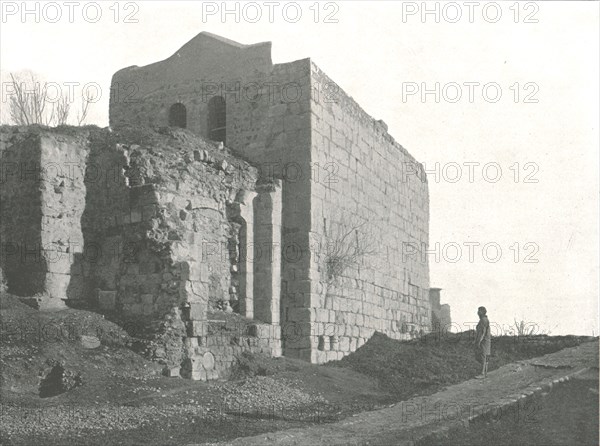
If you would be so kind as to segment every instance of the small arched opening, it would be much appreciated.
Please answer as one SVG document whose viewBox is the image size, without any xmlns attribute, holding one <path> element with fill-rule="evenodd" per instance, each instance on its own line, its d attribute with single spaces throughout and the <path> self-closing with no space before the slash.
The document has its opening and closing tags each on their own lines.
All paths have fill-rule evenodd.
<svg viewBox="0 0 600 446">
<path fill-rule="evenodd" d="M 169 126 L 174 127 L 186 128 L 187 124 L 187 114 L 186 107 L 181 103 L 175 103 L 170 107 L 169 114 Z"/>
<path fill-rule="evenodd" d="M 225 143 L 226 139 L 226 104 L 225 99 L 221 96 L 216 96 L 211 98 L 208 104 L 208 132 L 207 137 L 212 140 Z"/>
</svg>

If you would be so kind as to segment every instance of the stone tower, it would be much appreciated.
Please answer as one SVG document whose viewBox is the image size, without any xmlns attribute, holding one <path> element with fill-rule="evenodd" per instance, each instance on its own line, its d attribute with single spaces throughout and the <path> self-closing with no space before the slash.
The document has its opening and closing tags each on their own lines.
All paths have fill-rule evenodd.
<svg viewBox="0 0 600 446">
<path fill-rule="evenodd" d="M 258 168 L 262 192 L 241 203 L 252 223 L 239 242 L 254 246 L 254 259 L 245 261 L 240 310 L 245 315 L 275 326 L 281 325 L 284 355 L 319 363 L 339 358 L 361 346 L 376 330 L 403 340 L 430 329 L 429 274 L 427 256 L 413 254 L 428 244 L 429 212 L 428 182 L 422 166 L 388 134 L 386 124 L 369 116 L 359 105 L 309 59 L 273 65 L 270 43 L 243 45 L 203 31 L 167 59 L 143 67 L 131 66 L 114 73 L 111 89 L 110 123 L 113 128 L 122 124 L 182 127 L 211 140 L 222 141 L 234 154 Z"/>
</svg>

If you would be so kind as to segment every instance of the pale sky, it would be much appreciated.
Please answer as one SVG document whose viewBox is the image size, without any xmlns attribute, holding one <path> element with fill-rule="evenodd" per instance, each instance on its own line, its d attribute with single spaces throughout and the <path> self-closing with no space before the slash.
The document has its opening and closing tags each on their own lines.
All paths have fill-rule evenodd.
<svg viewBox="0 0 600 446">
<path fill-rule="evenodd" d="M 440 260 L 430 256 L 431 286 L 442 288 L 442 302 L 451 304 L 453 320 L 460 325 L 476 321 L 476 307 L 486 305 L 492 322 L 507 326 L 516 319 L 534 323 L 552 334 L 598 334 L 599 93 L 599 2 L 532 2 L 519 4 L 479 2 L 471 12 L 465 2 L 427 4 L 429 9 L 440 8 L 440 24 L 433 13 L 421 17 L 421 2 L 321 2 L 300 2 L 298 7 L 283 1 L 274 7 L 273 23 L 269 23 L 269 6 L 265 1 L 241 8 L 236 24 L 236 14 L 203 16 L 202 3 L 208 10 L 221 8 L 221 2 L 122 2 L 116 6 L 111 2 L 79 2 L 72 10 L 73 24 L 69 20 L 69 6 L 62 2 L 40 3 L 38 18 L 34 12 L 22 18 L 21 2 L 3 2 L 0 29 L 0 66 L 4 82 L 7 73 L 29 69 L 51 82 L 97 83 L 102 89 L 102 99 L 94 105 L 87 122 L 103 126 L 108 125 L 108 93 L 112 74 L 120 68 L 157 62 L 169 56 L 202 30 L 246 44 L 272 40 L 275 64 L 310 57 L 371 115 L 388 123 L 390 133 L 430 170 L 430 246 L 439 246 Z M 415 87 L 433 90 L 439 82 L 441 97 L 405 94 Z M 453 183 L 457 164 L 462 170 L 462 178 Z M 503 170 L 498 182 L 484 181 L 495 178 L 498 165 Z M 473 242 L 473 261 L 469 262 L 469 242 Z M 456 261 L 456 246 L 462 247 L 462 257 Z M 503 252 L 493 264 L 498 245 Z M 263 18 L 251 23 L 259 9 Z M 138 23 L 123 23 L 127 15 Z M 487 261 L 481 249 L 488 243 Z M 302 14 L 296 23 L 291 23 L 299 10 Z M 459 86 L 463 97 L 454 101 Z M 469 84 L 473 90 L 473 100 L 469 101 Z M 469 181 L 469 164 L 472 168 L 473 182 Z M 503 95 L 492 103 L 497 91 Z M 538 263 L 525 263 L 526 256 Z M 37 2 L 28 3 L 33 12 Z"/>
</svg>

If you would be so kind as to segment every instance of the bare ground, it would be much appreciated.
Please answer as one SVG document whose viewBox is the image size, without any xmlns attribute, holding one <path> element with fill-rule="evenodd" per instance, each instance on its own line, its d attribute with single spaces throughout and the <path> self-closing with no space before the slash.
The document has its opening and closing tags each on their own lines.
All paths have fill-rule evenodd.
<svg viewBox="0 0 600 446">
<path fill-rule="evenodd" d="M 263 433 L 335 422 L 357 413 L 384 407 L 416 395 L 426 395 L 473 377 L 479 371 L 471 350 L 470 333 L 437 337 L 433 335 L 417 341 L 399 342 L 377 334 L 357 352 L 335 363 L 320 366 L 285 358 L 274 359 L 257 356 L 243 356 L 232 380 L 204 383 L 160 376 L 161 366 L 148 361 L 130 350 L 135 340 L 118 326 L 95 313 L 73 309 L 50 313 L 40 313 L 25 306 L 12 296 L 2 295 L 0 300 L 1 342 L 0 352 L 2 415 L 0 422 L 0 443 L 4 445 L 46 444 L 51 445 L 139 445 L 161 445 L 216 442 Z M 528 340 L 508 337 L 494 339 L 495 353 L 491 366 L 492 370 L 510 362 L 533 357 L 579 344 L 587 339 L 575 337 L 540 337 Z M 82 336 L 98 337 L 102 343 L 99 347 L 92 348 Z"/>
</svg>

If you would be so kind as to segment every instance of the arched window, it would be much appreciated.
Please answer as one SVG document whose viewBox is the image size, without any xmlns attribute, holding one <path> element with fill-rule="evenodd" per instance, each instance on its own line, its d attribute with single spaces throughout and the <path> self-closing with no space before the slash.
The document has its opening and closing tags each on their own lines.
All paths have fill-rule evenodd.
<svg viewBox="0 0 600 446">
<path fill-rule="evenodd" d="M 186 109 L 184 105 L 180 103 L 175 103 L 170 107 L 169 114 L 169 126 L 174 127 L 186 128 L 187 124 L 187 113 Z"/>
<path fill-rule="evenodd" d="M 225 143 L 226 137 L 226 106 L 225 99 L 221 96 L 215 96 L 208 102 L 208 138 L 214 141 L 219 141 Z"/>
</svg>

